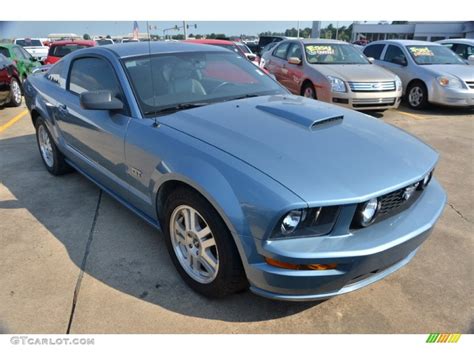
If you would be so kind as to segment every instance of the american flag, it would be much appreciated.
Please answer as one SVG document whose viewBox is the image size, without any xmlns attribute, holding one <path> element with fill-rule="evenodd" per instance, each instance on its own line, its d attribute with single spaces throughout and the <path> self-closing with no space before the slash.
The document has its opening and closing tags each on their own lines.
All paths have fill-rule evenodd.
<svg viewBox="0 0 474 355">
<path fill-rule="evenodd" d="M 139 38 L 139 27 L 137 21 L 134 21 L 133 30 L 133 39 L 134 39 L 138 40 Z"/>
</svg>

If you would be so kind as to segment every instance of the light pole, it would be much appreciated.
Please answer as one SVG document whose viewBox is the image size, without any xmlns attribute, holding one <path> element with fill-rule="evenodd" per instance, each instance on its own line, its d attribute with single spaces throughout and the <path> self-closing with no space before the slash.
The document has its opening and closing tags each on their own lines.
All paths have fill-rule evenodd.
<svg viewBox="0 0 474 355">
<path fill-rule="evenodd" d="M 183 21 L 183 27 L 184 35 L 184 39 L 187 40 L 187 32 L 186 21 Z"/>
</svg>

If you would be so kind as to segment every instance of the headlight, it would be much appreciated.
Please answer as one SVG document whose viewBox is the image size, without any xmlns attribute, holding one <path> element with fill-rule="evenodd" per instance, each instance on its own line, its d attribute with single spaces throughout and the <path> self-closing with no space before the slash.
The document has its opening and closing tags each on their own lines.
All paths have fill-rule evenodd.
<svg viewBox="0 0 474 355">
<path fill-rule="evenodd" d="M 340 210 L 340 206 L 328 206 L 326 207 L 321 207 L 302 209 L 298 209 L 292 210 L 284 215 L 278 222 L 271 235 L 272 238 L 295 236 L 317 236 L 329 234 L 333 228 Z"/>
<path fill-rule="evenodd" d="M 398 91 L 402 91 L 402 82 L 401 80 L 397 75 L 395 80 L 396 86 L 396 90 Z"/>
<path fill-rule="evenodd" d="M 423 178 L 418 187 L 419 189 L 423 189 L 427 187 L 427 186 L 431 180 L 433 175 L 433 171 L 432 171 L 429 173 Z"/>
<path fill-rule="evenodd" d="M 357 222 L 363 227 L 365 227 L 369 225 L 374 221 L 379 207 L 378 200 L 377 198 L 373 198 L 365 203 L 360 205 L 357 211 Z"/>
<path fill-rule="evenodd" d="M 343 80 L 339 78 L 331 76 L 327 76 L 328 79 L 331 85 L 331 91 L 334 92 L 346 92 L 346 88 L 345 84 Z"/>
<path fill-rule="evenodd" d="M 438 84 L 443 87 L 456 88 L 462 88 L 463 86 L 461 81 L 453 76 L 441 76 L 437 78 L 437 80 Z"/>
<path fill-rule="evenodd" d="M 283 219 L 281 225 L 281 233 L 284 235 L 288 235 L 294 232 L 298 226 L 301 221 L 305 219 L 306 215 L 306 211 L 304 210 L 291 210 Z"/>
</svg>

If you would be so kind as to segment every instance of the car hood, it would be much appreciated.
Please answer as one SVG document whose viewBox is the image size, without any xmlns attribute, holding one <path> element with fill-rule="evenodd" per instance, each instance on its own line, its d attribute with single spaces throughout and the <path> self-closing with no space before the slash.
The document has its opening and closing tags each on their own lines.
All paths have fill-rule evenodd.
<svg viewBox="0 0 474 355">
<path fill-rule="evenodd" d="M 374 81 L 391 81 L 395 80 L 395 74 L 375 64 L 360 64 L 362 65 L 354 64 L 342 65 L 340 64 L 334 65 L 328 64 L 330 65 L 310 65 L 315 69 L 324 75 L 329 75 L 341 78 L 345 81 L 359 81 L 363 82 Z"/>
<path fill-rule="evenodd" d="M 179 112 L 159 118 L 160 123 L 165 124 L 222 150 L 254 167 L 285 186 L 311 205 L 324 205 L 360 202 L 372 197 L 386 193 L 418 181 L 433 168 L 438 158 L 437 153 L 421 141 L 399 129 L 361 113 L 301 97 L 280 95 L 261 97 L 215 104 Z"/>
<path fill-rule="evenodd" d="M 464 81 L 474 81 L 474 68 L 469 65 L 456 64 L 452 65 L 440 64 L 435 65 L 423 65 L 424 69 L 436 76 L 443 75 L 452 75 Z"/>
</svg>

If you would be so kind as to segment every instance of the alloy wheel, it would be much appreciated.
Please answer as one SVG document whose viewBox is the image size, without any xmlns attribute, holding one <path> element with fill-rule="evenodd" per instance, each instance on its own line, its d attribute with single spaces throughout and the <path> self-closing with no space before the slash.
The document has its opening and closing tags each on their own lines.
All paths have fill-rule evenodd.
<svg viewBox="0 0 474 355">
<path fill-rule="evenodd" d="M 198 211 L 191 207 L 186 205 L 181 205 L 176 207 L 171 216 L 169 227 L 171 240 L 174 252 L 178 260 L 182 267 L 189 276 L 198 282 L 204 284 L 210 283 L 216 278 L 219 268 L 219 257 L 215 239 L 208 224 Z"/>
<path fill-rule="evenodd" d="M 52 168 L 54 164 L 54 155 L 52 146 L 48 132 L 47 132 L 45 127 L 41 124 L 38 128 L 38 140 L 41 153 L 43 159 L 46 164 L 49 168 Z"/>
<path fill-rule="evenodd" d="M 412 87 L 409 93 L 408 99 L 411 106 L 416 107 L 417 107 L 422 103 L 423 99 L 423 93 L 422 89 L 418 86 L 413 86 L 415 87 Z"/>
<path fill-rule="evenodd" d="M 11 87 L 13 96 L 13 101 L 18 104 L 22 103 L 21 102 L 22 96 L 21 89 L 17 81 L 15 80 L 14 79 L 11 83 Z"/>
</svg>

